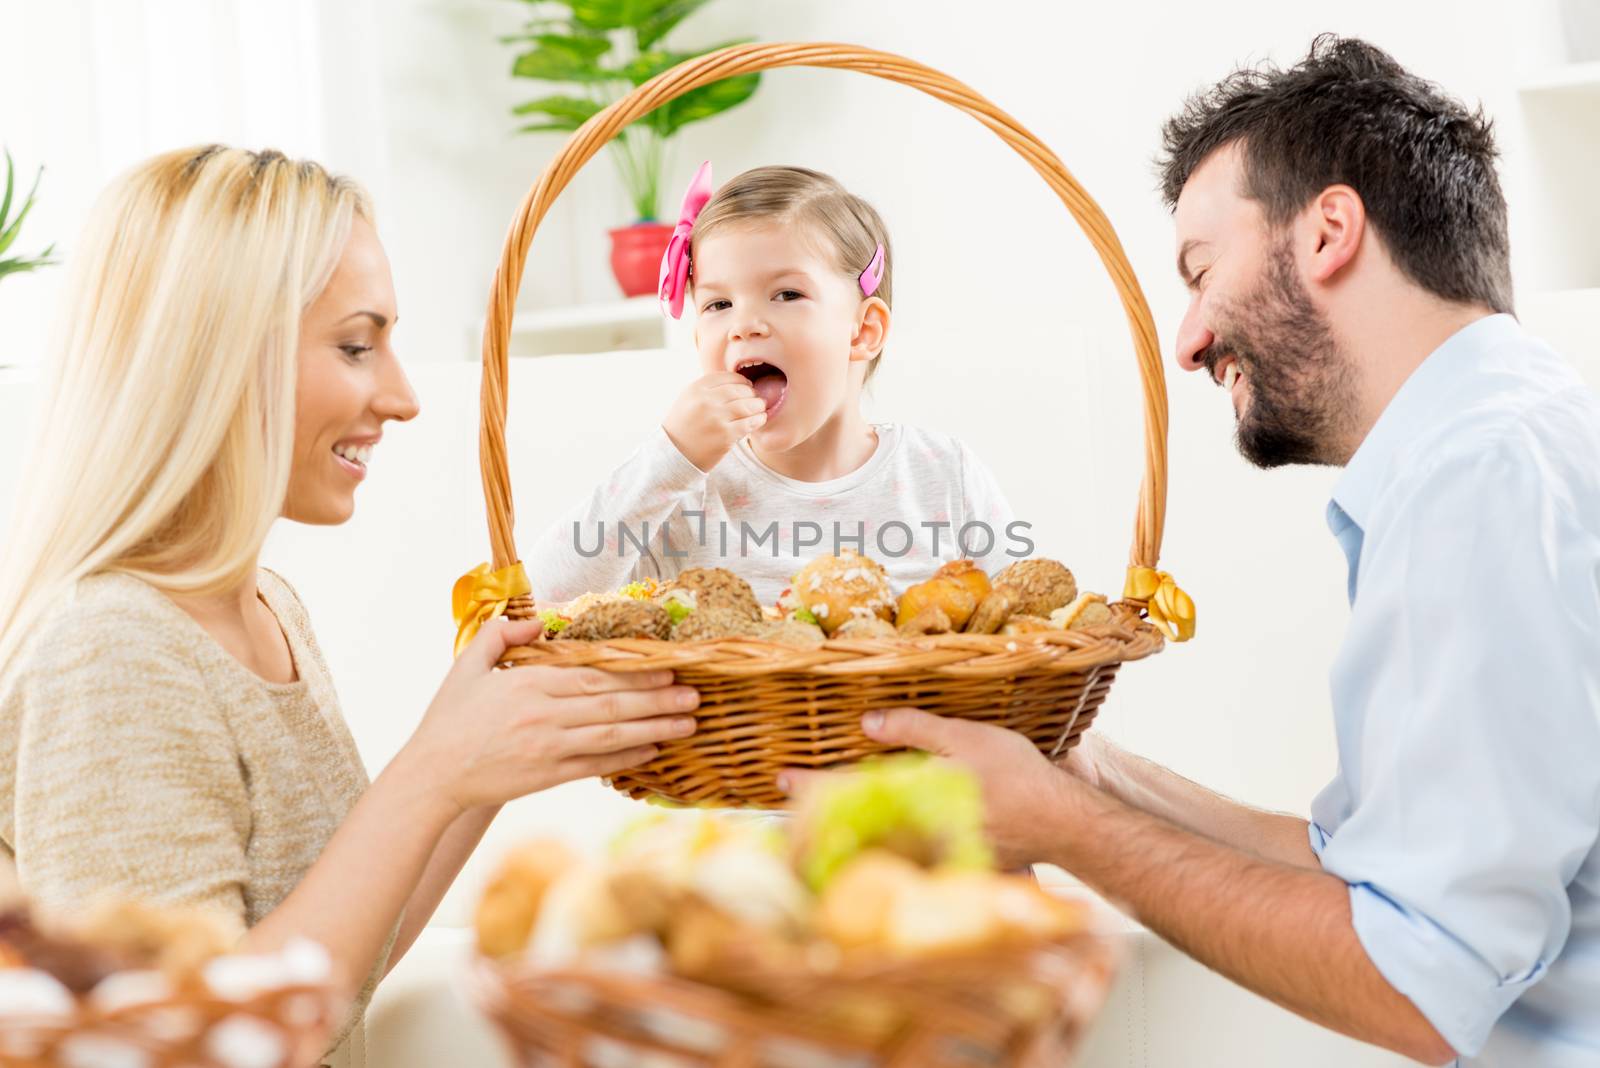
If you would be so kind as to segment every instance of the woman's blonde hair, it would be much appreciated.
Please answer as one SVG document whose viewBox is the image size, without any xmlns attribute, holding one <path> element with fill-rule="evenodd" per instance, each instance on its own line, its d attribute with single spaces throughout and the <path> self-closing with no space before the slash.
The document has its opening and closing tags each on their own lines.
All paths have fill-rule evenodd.
<svg viewBox="0 0 1600 1068">
<path fill-rule="evenodd" d="M 75 253 L 34 446 L 28 458 L 0 568 L 0 673 L 48 606 L 79 578 L 99 572 L 125 572 L 173 593 L 217 593 L 247 580 L 271 524 L 281 514 L 291 469 L 299 324 L 302 314 L 328 283 L 356 218 L 372 219 L 370 201 L 358 185 L 311 162 L 215 145 L 166 153 L 142 163 L 107 188 L 93 209 Z"/>
<path fill-rule="evenodd" d="M 696 219 L 691 239 L 691 248 L 717 230 L 740 225 L 765 224 L 797 224 L 822 242 L 836 269 L 855 278 L 872 262 L 878 244 L 886 251 L 881 280 L 873 295 L 892 308 L 893 258 L 888 231 L 877 211 L 866 200 L 849 192 L 833 177 L 810 169 L 786 166 L 768 166 L 745 171 L 718 189 Z M 868 365 L 867 378 L 877 369 L 878 359 Z"/>
</svg>

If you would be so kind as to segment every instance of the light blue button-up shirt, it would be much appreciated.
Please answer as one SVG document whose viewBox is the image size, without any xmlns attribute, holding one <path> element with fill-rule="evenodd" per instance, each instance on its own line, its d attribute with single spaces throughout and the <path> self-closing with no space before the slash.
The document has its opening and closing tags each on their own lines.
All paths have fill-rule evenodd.
<svg viewBox="0 0 1600 1068">
<path fill-rule="evenodd" d="M 1600 402 L 1569 365 L 1507 315 L 1476 321 L 1447 340 L 1406 381 L 1348 463 L 1328 508 L 1329 525 L 1347 556 L 1352 619 L 1330 677 L 1339 757 L 1338 775 L 1312 802 L 1311 840 L 1325 870 L 1349 883 L 1354 927 L 1371 960 L 1393 986 L 1413 1001 L 1468 1065 L 1513 1068 L 1600 1067 L 1600 504 Z"/>
</svg>

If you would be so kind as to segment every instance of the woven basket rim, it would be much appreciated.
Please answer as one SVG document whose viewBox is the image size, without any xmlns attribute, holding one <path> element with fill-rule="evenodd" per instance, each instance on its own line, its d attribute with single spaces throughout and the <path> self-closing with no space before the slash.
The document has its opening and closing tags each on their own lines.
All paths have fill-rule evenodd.
<svg viewBox="0 0 1600 1068">
<path fill-rule="evenodd" d="M 796 647 L 761 639 L 733 637 L 691 641 L 648 639 L 614 639 L 599 641 L 547 640 L 506 649 L 501 665 L 603 666 L 607 671 L 623 673 L 673 669 L 737 676 L 753 674 L 879 675 L 1012 676 L 1025 672 L 1072 674 L 1145 658 L 1163 649 L 1165 638 L 1155 626 L 1137 617 L 1138 607 L 1119 601 L 1117 621 L 1076 630 L 1052 630 L 1012 636 L 957 633 L 881 639 L 827 639 L 816 647 Z"/>
<path fill-rule="evenodd" d="M 509 338 L 527 257 L 536 230 L 557 197 L 578 173 L 622 128 L 659 106 L 705 85 L 732 76 L 794 66 L 850 70 L 906 85 L 964 112 L 996 134 L 1032 167 L 1060 198 L 1096 252 L 1122 303 L 1140 372 L 1143 397 L 1145 463 L 1129 557 L 1131 565 L 1155 569 L 1159 560 L 1167 497 L 1167 395 L 1159 343 L 1150 309 L 1122 245 L 1105 213 L 1049 147 L 1007 113 L 967 85 L 935 69 L 896 54 L 844 43 L 793 42 L 736 45 L 689 59 L 651 79 L 590 118 L 571 135 L 526 194 L 508 230 L 491 289 L 483 337 L 480 442 L 480 463 L 494 569 L 503 569 L 517 562 L 506 434 Z"/>
<path fill-rule="evenodd" d="M 642 1048 L 683 1056 L 690 1052 L 647 1031 L 624 1025 L 631 1012 L 669 1013 L 720 1028 L 725 1044 L 716 1065 L 746 1064 L 761 1042 L 788 1039 L 847 1054 L 873 1053 L 895 1066 L 927 1063 L 915 1053 L 937 1019 L 965 1035 L 1016 1029 L 1006 1065 L 1063 1063 L 1040 1056 L 1072 1034 L 1081 1042 L 1084 1027 L 1103 1005 L 1117 970 L 1121 947 L 1103 933 L 1088 928 L 1062 938 L 994 948 L 960 957 L 975 967 L 959 983 L 925 984 L 929 963 L 906 959 L 892 972 L 851 977 L 814 976 L 795 986 L 779 975 L 764 994 L 669 973 L 639 974 L 578 967 L 544 968 L 525 960 L 499 961 L 476 955 L 469 968 L 469 983 L 478 1008 L 498 1023 L 513 1044 L 533 1040 L 548 1050 L 552 1041 L 576 1053 L 575 1036 L 604 1036 Z M 893 995 L 918 1001 L 900 1027 L 875 1039 L 845 1024 L 824 1022 L 815 1015 L 819 991 L 826 1001 L 855 989 L 857 997 Z M 983 998 L 996 982 L 1008 979 L 1055 989 L 1052 1017 L 1031 1022 L 998 1020 Z M 562 998 L 548 995 L 576 988 L 586 996 L 580 1008 L 562 1007 Z M 1082 983 L 1092 985 L 1091 1004 L 1085 1004 Z M 1062 968 L 1075 969 L 1077 979 L 1065 979 Z"/>
<path fill-rule="evenodd" d="M 215 1028 L 236 1015 L 262 1021 L 281 1032 L 287 1041 L 286 1055 L 291 1062 L 301 1054 L 310 1055 L 304 1047 L 314 1042 L 319 1047 L 333 1032 L 350 999 L 344 990 L 330 982 L 278 985 L 243 998 L 230 998 L 198 984 L 182 984 L 167 996 L 106 1007 L 96 1003 L 92 991 L 73 994 L 73 1010 L 66 1015 L 0 1016 L 0 1035 L 28 1036 L 48 1052 L 79 1034 L 105 1035 L 147 1054 L 178 1055 L 183 1064 L 191 1061 L 185 1051 Z M 147 1017 L 169 1018 L 174 1011 L 192 1015 L 193 1028 L 175 1032 L 165 1025 L 159 1033 L 146 1032 L 140 1025 Z M 311 998 L 321 1010 L 317 1018 L 298 1021 L 285 1018 L 284 1007 Z M 4 1051 L 0 1051 L 0 1064 L 11 1064 Z"/>
<path fill-rule="evenodd" d="M 1067 934 L 1047 939 L 1007 942 L 984 948 L 963 948 L 917 956 L 898 956 L 886 953 L 841 953 L 837 960 L 840 967 L 816 969 L 797 978 L 812 982 L 867 983 L 904 980 L 919 981 L 930 968 L 981 966 L 1008 967 L 1046 955 L 1096 946 L 1107 950 L 1115 946 L 1115 935 L 1087 926 Z M 496 959 L 475 954 L 474 960 L 512 980 L 553 981 L 569 978 L 604 981 L 614 975 L 632 982 L 642 980 L 706 988 L 737 997 L 744 996 L 700 980 L 671 973 L 640 975 L 574 967 L 546 968 L 524 958 Z"/>
</svg>

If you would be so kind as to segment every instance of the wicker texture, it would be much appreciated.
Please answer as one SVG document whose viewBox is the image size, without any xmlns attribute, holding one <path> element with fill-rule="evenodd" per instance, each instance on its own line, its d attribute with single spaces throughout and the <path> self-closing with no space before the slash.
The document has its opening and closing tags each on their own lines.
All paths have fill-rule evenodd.
<svg viewBox="0 0 1600 1068">
<path fill-rule="evenodd" d="M 565 1068 L 606 1064 L 666 1064 L 712 1068 L 786 1068 L 798 1066 L 875 1064 L 888 1068 L 1055 1068 L 1068 1063 L 1109 990 L 1115 962 L 1110 942 L 1086 933 L 1057 943 L 972 956 L 814 974 L 746 972 L 741 992 L 675 978 L 589 971 L 549 972 L 480 961 L 474 977 L 478 1002 L 505 1035 L 519 1066 L 553 1065 Z"/>
<path fill-rule="evenodd" d="M 657 793 L 678 801 L 765 806 L 782 801 L 773 777 L 784 766 L 820 767 L 843 763 L 882 749 L 861 735 L 858 718 L 865 711 L 910 704 L 941 714 L 966 716 L 1018 728 L 1049 753 L 1060 753 L 1091 722 L 1120 664 L 1160 650 L 1162 634 L 1140 617 L 1144 602 L 1130 600 L 1115 604 L 1112 624 L 1080 631 L 1018 637 L 959 635 L 888 641 L 830 641 L 811 651 L 743 640 L 685 643 L 637 641 L 543 642 L 508 652 L 508 664 L 586 664 L 620 672 L 671 667 L 681 682 L 702 689 L 696 736 L 667 745 L 652 763 L 616 777 L 612 785 L 634 796 Z M 1098 253 L 1124 307 L 1142 380 L 1145 465 L 1129 565 L 1155 568 L 1159 558 L 1166 500 L 1167 397 L 1155 329 L 1146 301 L 1109 221 L 1056 155 L 1011 117 L 962 83 L 910 59 L 848 44 L 807 43 L 740 45 L 692 59 L 656 77 L 590 119 L 573 134 L 527 194 L 508 231 L 490 298 L 483 347 L 480 459 L 494 569 L 517 563 L 506 439 L 508 348 L 514 308 L 533 235 L 552 204 L 580 169 L 623 127 L 666 101 L 722 78 L 792 65 L 852 70 L 904 84 L 966 112 L 1012 147 L 1055 191 Z M 532 612 L 532 598 L 514 598 L 507 614 L 525 618 Z"/>
<path fill-rule="evenodd" d="M 229 1043 L 217 1041 L 216 1028 L 242 1026 L 275 1035 L 283 1055 L 273 1062 L 261 1058 L 258 1044 L 252 1064 L 270 1064 L 275 1068 L 305 1068 L 318 1062 L 337 1021 L 341 1001 L 327 986 L 283 986 L 242 1001 L 220 998 L 202 987 L 181 991 L 168 998 L 104 1011 L 88 998 L 81 998 L 75 1018 L 30 1020 L 14 1017 L 0 1019 L 0 1068 L 60 1068 L 91 1063 L 144 1064 L 152 1068 L 231 1068 L 240 1061 L 223 1057 Z M 134 1063 L 126 1052 L 121 1059 L 89 1059 L 89 1050 L 109 1045 L 144 1056 Z"/>
</svg>

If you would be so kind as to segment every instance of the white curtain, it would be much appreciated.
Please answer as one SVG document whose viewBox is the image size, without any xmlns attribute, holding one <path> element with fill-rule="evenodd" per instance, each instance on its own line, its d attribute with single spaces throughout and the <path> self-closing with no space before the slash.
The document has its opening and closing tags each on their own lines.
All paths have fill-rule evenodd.
<svg viewBox="0 0 1600 1068">
<path fill-rule="evenodd" d="M 380 185 L 385 171 L 377 59 L 368 0 L 0 0 L 0 140 L 16 159 L 19 185 L 45 166 L 38 203 L 11 253 L 35 254 L 54 241 L 58 257 L 70 256 L 76 232 L 95 196 L 112 177 L 151 154 L 170 148 L 214 141 L 311 157 Z M 43 352 L 62 274 L 58 267 L 0 279 L 0 365 L 35 363 Z"/>
</svg>

